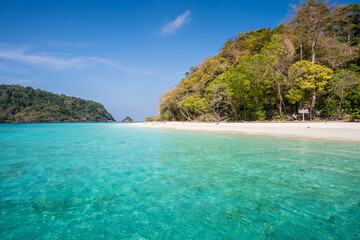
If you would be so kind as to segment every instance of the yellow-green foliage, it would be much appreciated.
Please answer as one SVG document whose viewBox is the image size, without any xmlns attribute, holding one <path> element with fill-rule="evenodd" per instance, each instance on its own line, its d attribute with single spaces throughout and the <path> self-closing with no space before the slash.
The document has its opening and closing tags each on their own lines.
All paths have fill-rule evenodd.
<svg viewBox="0 0 360 240">
<path fill-rule="evenodd" d="M 307 99 L 307 97 L 311 97 L 313 93 L 316 95 L 324 93 L 325 89 L 329 82 L 332 78 L 332 71 L 329 67 L 319 65 L 315 65 L 308 61 L 300 61 L 302 62 L 297 62 L 291 67 L 290 72 L 290 80 L 291 88 L 288 92 L 287 97 L 291 103 L 295 103 L 303 101 L 306 105 L 311 105 L 311 99 Z"/>
<path fill-rule="evenodd" d="M 190 113 L 198 115 L 206 113 L 209 109 L 209 107 L 208 103 L 205 98 L 202 97 L 198 95 L 192 95 L 181 101 L 180 100 L 180 105 L 184 108 L 188 110 Z"/>
</svg>

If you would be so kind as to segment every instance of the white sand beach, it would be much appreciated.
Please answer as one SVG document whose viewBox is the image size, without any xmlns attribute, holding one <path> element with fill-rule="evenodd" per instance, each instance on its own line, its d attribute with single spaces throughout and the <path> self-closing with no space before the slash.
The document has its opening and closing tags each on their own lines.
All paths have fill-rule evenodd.
<svg viewBox="0 0 360 240">
<path fill-rule="evenodd" d="M 215 123 L 193 122 L 141 122 L 129 124 L 126 126 L 135 127 L 139 127 L 163 129 L 185 130 L 190 131 L 207 131 L 232 133 L 258 135 L 263 135 L 283 137 L 303 138 L 307 138 L 328 140 L 341 141 L 360 142 L 360 122 L 253 122 L 231 123 Z"/>
</svg>

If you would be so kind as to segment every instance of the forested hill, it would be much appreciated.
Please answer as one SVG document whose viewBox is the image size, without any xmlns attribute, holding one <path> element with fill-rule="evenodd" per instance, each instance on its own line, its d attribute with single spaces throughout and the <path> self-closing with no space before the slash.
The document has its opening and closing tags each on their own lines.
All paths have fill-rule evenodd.
<svg viewBox="0 0 360 240">
<path fill-rule="evenodd" d="M 281 24 L 274 29 L 261 29 L 240 34 L 226 42 L 218 55 L 206 59 L 196 67 L 191 67 L 179 84 L 164 94 L 159 105 L 159 115 L 154 120 L 191 120 L 206 121 L 269 120 L 297 119 L 298 109 L 309 109 L 311 119 L 356 119 L 360 118 L 360 9 L 359 3 L 342 6 L 331 6 L 322 1 L 310 0 L 294 8 L 292 19 L 286 24 Z"/>
<path fill-rule="evenodd" d="M 23 123 L 46 122 L 94 122 L 115 121 L 111 114 L 107 112 L 103 105 L 99 103 L 74 97 L 69 97 L 62 94 L 60 95 L 28 87 L 24 87 L 17 85 L 0 85 L 0 123 Z"/>
</svg>

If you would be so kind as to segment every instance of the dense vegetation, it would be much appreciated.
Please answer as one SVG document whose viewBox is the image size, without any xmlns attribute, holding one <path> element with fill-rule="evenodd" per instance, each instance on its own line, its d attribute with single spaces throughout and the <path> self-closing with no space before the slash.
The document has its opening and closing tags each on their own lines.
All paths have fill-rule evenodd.
<svg viewBox="0 0 360 240">
<path fill-rule="evenodd" d="M 218 55 L 206 59 L 196 67 L 191 67 L 190 70 L 177 86 L 171 89 L 162 96 L 159 106 L 159 116 L 146 118 L 146 120 L 183 120 L 216 121 L 260 120 L 271 119 L 277 120 L 290 119 L 296 119 L 298 110 L 304 108 L 309 110 L 310 119 L 356 119 L 360 118 L 360 8 L 359 4 L 352 4 L 344 6 L 331 6 L 322 1 L 310 0 L 294 8 L 294 13 L 290 21 L 285 24 L 281 24 L 273 30 L 265 29 L 243 33 L 225 42 L 223 47 Z"/>
<path fill-rule="evenodd" d="M 114 121 L 112 115 L 107 112 L 103 105 L 96 102 L 73 97 L 69 97 L 62 94 L 60 95 L 28 87 L 24 87 L 17 85 L 0 85 L 0 123 L 11 123 L 34 122 L 93 122 Z"/>
</svg>

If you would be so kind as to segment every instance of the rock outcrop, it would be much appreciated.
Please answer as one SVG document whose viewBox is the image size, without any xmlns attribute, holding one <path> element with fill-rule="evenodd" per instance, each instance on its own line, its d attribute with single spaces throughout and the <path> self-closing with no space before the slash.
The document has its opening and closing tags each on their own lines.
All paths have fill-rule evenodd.
<svg viewBox="0 0 360 240">
<path fill-rule="evenodd" d="M 126 117 L 121 121 L 124 122 L 134 122 L 134 120 L 128 116 Z"/>
</svg>

